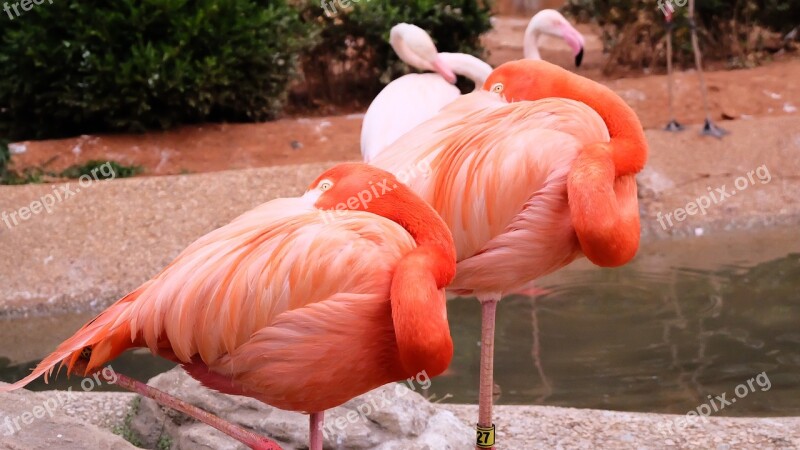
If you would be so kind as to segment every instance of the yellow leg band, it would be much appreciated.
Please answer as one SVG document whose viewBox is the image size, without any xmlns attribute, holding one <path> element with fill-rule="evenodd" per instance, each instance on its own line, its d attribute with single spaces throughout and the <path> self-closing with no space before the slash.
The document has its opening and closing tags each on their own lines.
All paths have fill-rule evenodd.
<svg viewBox="0 0 800 450">
<path fill-rule="evenodd" d="M 494 424 L 490 427 L 481 427 L 479 424 L 476 429 L 477 431 L 477 439 L 476 444 L 478 448 L 492 448 L 495 444 L 495 428 Z"/>
</svg>

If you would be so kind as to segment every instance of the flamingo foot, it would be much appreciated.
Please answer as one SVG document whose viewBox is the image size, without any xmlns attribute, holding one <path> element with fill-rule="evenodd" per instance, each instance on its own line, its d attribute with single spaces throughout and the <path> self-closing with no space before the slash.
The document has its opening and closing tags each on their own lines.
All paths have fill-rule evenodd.
<svg viewBox="0 0 800 450">
<path fill-rule="evenodd" d="M 729 133 L 729 132 L 719 127 L 712 122 L 710 118 L 706 118 L 701 134 L 702 135 L 712 136 L 721 139 L 725 135 Z"/>
<path fill-rule="evenodd" d="M 685 127 L 674 119 L 673 119 L 665 126 L 664 130 L 670 132 L 678 132 L 682 131 L 686 128 Z"/>
<path fill-rule="evenodd" d="M 160 390 L 121 374 L 115 371 L 116 380 L 115 384 L 125 389 L 151 399 L 162 405 L 179 411 L 224 433 L 254 450 L 283 450 L 276 442 L 251 431 L 222 419 L 208 412 L 170 395 Z M 79 360 L 74 367 L 74 373 L 86 372 L 86 360 Z"/>
<path fill-rule="evenodd" d="M 494 389 L 493 372 L 493 362 L 496 308 L 500 296 L 485 300 L 481 299 L 482 307 L 482 325 L 481 348 L 480 375 L 479 398 L 479 417 L 477 427 L 477 433 L 476 450 L 494 449 L 495 439 L 495 429 L 492 419 L 493 393 Z"/>
<path fill-rule="evenodd" d="M 323 450 L 323 437 L 321 432 L 324 421 L 324 411 L 320 412 L 311 413 L 309 421 L 309 450 Z"/>
</svg>

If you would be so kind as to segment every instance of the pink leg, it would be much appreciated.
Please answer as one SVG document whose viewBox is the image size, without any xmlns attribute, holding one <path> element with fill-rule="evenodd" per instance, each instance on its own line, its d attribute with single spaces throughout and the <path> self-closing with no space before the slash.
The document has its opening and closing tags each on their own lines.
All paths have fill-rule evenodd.
<svg viewBox="0 0 800 450">
<path fill-rule="evenodd" d="M 206 411 L 185 402 L 164 392 L 133 379 L 119 373 L 115 372 L 117 380 L 114 384 L 153 400 L 162 405 L 179 411 L 222 432 L 255 450 L 282 450 L 278 444 L 271 440 L 244 428 L 224 420 Z M 75 373 L 85 372 L 85 362 L 79 359 L 74 368 Z"/>
<path fill-rule="evenodd" d="M 481 299 L 482 309 L 481 350 L 479 396 L 479 415 L 477 435 L 477 450 L 493 449 L 495 436 L 492 415 L 493 392 L 494 388 L 493 373 L 494 340 L 495 330 L 495 314 L 499 296 L 489 299 Z"/>
<path fill-rule="evenodd" d="M 312 413 L 311 412 L 309 421 L 310 425 L 309 436 L 309 450 L 323 450 L 323 437 L 321 432 L 324 420 L 324 411 Z"/>
</svg>

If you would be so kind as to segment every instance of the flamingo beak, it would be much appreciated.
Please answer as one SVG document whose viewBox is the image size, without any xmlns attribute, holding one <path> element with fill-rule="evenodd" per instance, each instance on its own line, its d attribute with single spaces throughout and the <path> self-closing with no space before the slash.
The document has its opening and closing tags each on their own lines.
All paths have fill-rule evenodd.
<svg viewBox="0 0 800 450">
<path fill-rule="evenodd" d="M 583 47 L 581 47 L 579 52 L 578 53 L 575 57 L 575 66 L 578 67 L 581 65 L 584 53 L 584 51 Z"/>
<path fill-rule="evenodd" d="M 579 32 L 568 23 L 561 24 L 561 30 L 563 38 L 572 50 L 575 57 L 575 63 L 576 67 L 580 67 L 584 54 L 584 39 L 580 32 Z"/>
<path fill-rule="evenodd" d="M 451 84 L 455 84 L 457 78 L 455 74 L 452 70 L 448 65 L 444 63 L 438 55 L 432 63 L 434 71 L 444 78 L 447 82 Z"/>
</svg>

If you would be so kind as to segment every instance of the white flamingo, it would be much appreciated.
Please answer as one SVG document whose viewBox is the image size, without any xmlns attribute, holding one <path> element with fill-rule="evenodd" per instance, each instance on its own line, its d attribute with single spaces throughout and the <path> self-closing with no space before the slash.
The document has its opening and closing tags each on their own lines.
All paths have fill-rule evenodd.
<svg viewBox="0 0 800 450">
<path fill-rule="evenodd" d="M 409 130 L 432 117 L 444 106 L 461 96 L 459 89 L 455 86 L 456 74 L 464 76 L 475 82 L 476 89 L 481 87 L 485 78 L 492 72 L 492 67 L 478 58 L 467 54 L 457 53 L 439 53 L 429 34 L 415 25 L 402 23 L 394 26 L 390 34 L 390 43 L 401 60 L 412 67 L 422 70 L 436 71 L 438 73 L 407 74 L 389 83 L 372 102 L 365 115 L 361 135 L 361 148 L 363 159 L 367 162 Z"/>
</svg>

